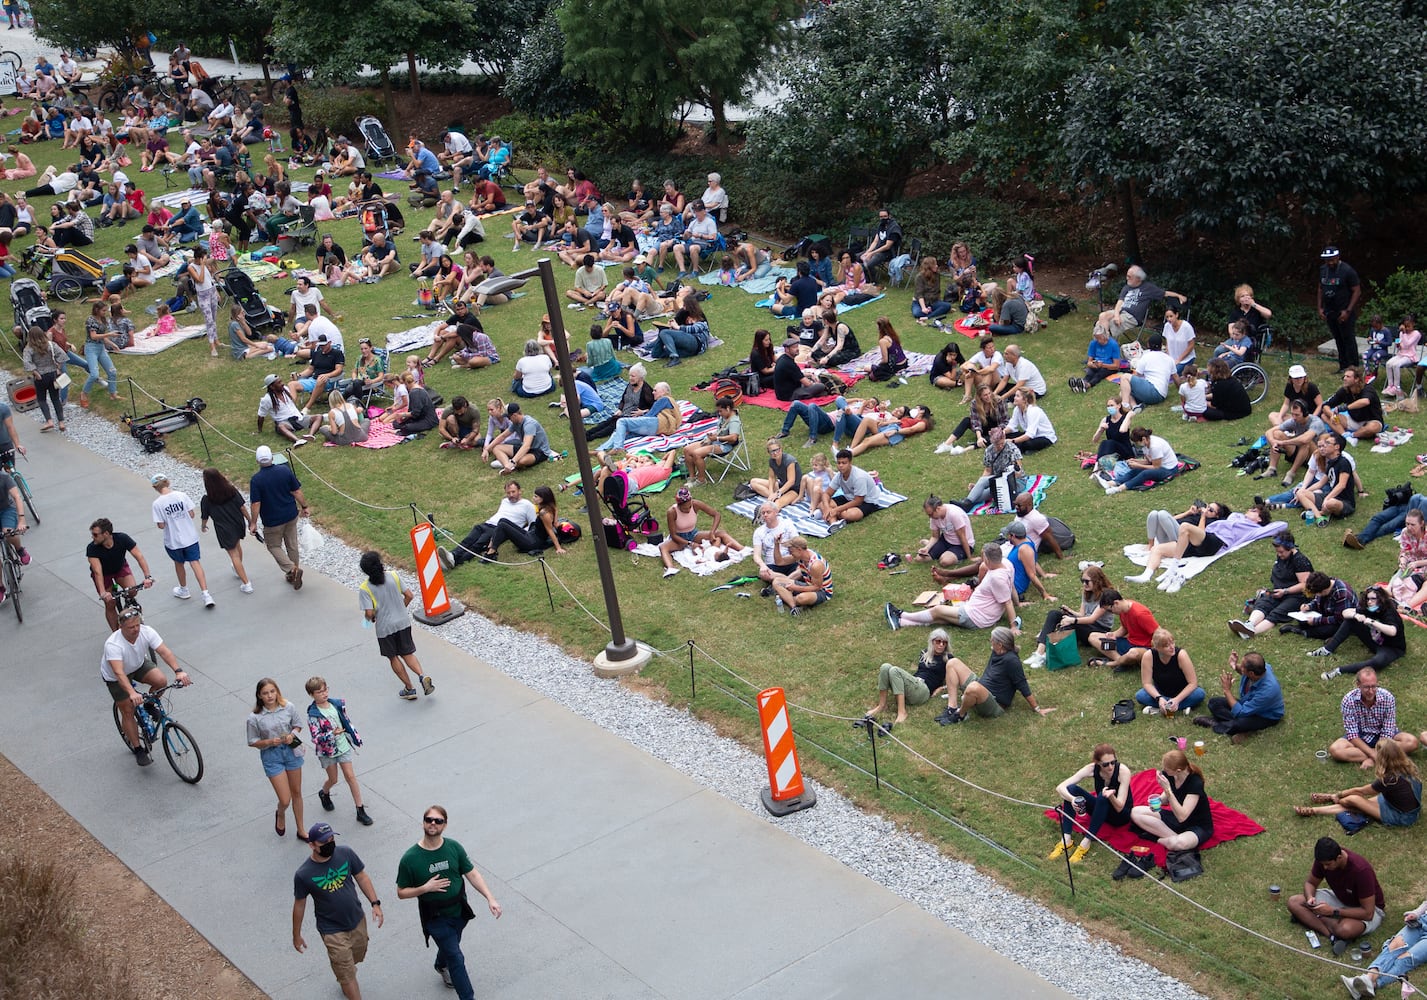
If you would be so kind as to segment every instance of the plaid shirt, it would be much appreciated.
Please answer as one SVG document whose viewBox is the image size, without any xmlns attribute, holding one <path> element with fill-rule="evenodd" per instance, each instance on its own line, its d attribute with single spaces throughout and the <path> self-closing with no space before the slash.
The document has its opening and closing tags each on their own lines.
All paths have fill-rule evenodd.
<svg viewBox="0 0 1427 1000">
<path fill-rule="evenodd" d="M 1360 690 L 1355 688 L 1344 696 L 1341 702 L 1341 709 L 1346 739 L 1351 740 L 1365 737 L 1391 738 L 1400 731 L 1396 719 L 1395 698 L 1387 689 L 1377 688 L 1375 703 L 1370 708 L 1363 705 Z"/>
<path fill-rule="evenodd" d="M 1316 624 L 1338 626 L 1343 620 L 1343 611 L 1349 608 L 1357 608 L 1357 597 L 1352 588 L 1340 579 L 1334 578 L 1328 591 L 1318 595 L 1309 602 L 1309 610 L 1322 615 L 1322 621 Z"/>
<path fill-rule="evenodd" d="M 1005 475 L 1018 467 L 1022 456 L 1019 448 L 1014 443 L 1006 442 L 999 450 L 988 446 L 985 450 L 983 458 L 984 474 L 994 478 L 998 478 Z"/>
</svg>

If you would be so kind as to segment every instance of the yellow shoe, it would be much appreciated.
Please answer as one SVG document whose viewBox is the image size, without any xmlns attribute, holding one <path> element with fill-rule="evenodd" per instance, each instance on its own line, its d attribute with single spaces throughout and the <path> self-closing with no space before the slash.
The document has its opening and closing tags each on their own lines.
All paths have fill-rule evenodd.
<svg viewBox="0 0 1427 1000">
<path fill-rule="evenodd" d="M 1056 860 L 1060 858 L 1070 849 L 1068 843 L 1062 840 L 1048 856 L 1048 860 Z"/>
<path fill-rule="evenodd" d="M 1089 846 L 1083 845 L 1076 848 L 1072 853 L 1070 857 L 1070 863 L 1075 864 L 1080 863 L 1088 854 L 1090 850 Z"/>
</svg>

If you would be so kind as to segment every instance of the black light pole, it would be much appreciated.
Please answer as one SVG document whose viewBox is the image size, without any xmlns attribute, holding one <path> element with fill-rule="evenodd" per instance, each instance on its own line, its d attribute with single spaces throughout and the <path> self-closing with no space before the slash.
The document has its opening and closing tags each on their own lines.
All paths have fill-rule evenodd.
<svg viewBox="0 0 1427 1000">
<path fill-rule="evenodd" d="M 641 666 L 646 659 L 634 641 L 625 635 L 600 510 L 595 479 L 584 429 L 574 371 L 569 354 L 561 304 L 551 261 L 547 256 L 537 261 L 537 267 L 511 276 L 518 278 L 538 276 L 542 285 L 559 367 L 562 391 L 569 419 L 575 457 L 579 468 L 590 524 L 590 538 L 593 543 L 612 639 L 605 647 L 603 658 L 608 664 L 618 666 Z"/>
</svg>

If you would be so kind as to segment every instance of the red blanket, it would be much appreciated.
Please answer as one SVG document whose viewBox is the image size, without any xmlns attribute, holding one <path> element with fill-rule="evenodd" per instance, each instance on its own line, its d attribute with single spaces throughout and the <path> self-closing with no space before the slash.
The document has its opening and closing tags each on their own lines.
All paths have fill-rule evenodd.
<svg viewBox="0 0 1427 1000">
<path fill-rule="evenodd" d="M 977 313 L 964 316 L 956 321 L 953 325 L 955 330 L 970 338 L 978 340 L 989 332 L 986 326 L 968 326 L 968 320 L 975 316 L 985 319 L 988 324 L 996 322 L 994 311 L 989 307 Z"/>
<path fill-rule="evenodd" d="M 773 389 L 769 388 L 756 395 L 745 395 L 741 405 L 752 405 L 780 410 L 785 412 L 790 409 L 792 402 L 777 399 Z M 849 387 L 867 376 L 864 374 L 849 374 L 841 371 L 829 370 Z M 805 400 L 812 405 L 822 407 L 832 403 L 837 397 L 830 394 Z M 709 391 L 709 386 L 703 391 Z"/>
<path fill-rule="evenodd" d="M 1202 851 L 1227 841 L 1264 832 L 1264 828 L 1244 814 L 1211 798 L 1209 802 L 1214 825 L 1214 834 L 1207 843 L 1199 845 Z M 1155 841 L 1140 836 L 1137 828 L 1133 824 L 1121 827 L 1106 825 L 1101 827 L 1098 836 L 1117 851 L 1127 852 L 1136 844 L 1150 847 L 1158 865 L 1164 866 L 1167 851 Z M 1133 774 L 1131 781 L 1132 802 L 1144 805 L 1151 796 L 1161 794 L 1154 768 Z M 1053 809 L 1045 811 L 1047 816 L 1059 822 L 1059 812 Z M 1076 823 L 1083 828 L 1085 823 Z"/>
</svg>

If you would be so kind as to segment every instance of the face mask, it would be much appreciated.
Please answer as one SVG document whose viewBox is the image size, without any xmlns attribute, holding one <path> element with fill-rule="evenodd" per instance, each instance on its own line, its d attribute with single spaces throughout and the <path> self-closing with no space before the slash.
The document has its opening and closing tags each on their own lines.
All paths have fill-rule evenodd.
<svg viewBox="0 0 1427 1000">
<path fill-rule="evenodd" d="M 1113 417 L 1118 414 L 1118 409 L 1114 406 L 1107 406 L 1106 408 L 1108 416 Z"/>
<path fill-rule="evenodd" d="M 1378 603 L 1369 602 L 1366 607 L 1369 612 L 1377 613 L 1380 607 Z"/>
<path fill-rule="evenodd" d="M 320 857 L 325 858 L 331 858 L 334 854 L 336 845 L 334 840 L 330 840 L 317 846 L 317 852 Z"/>
</svg>

